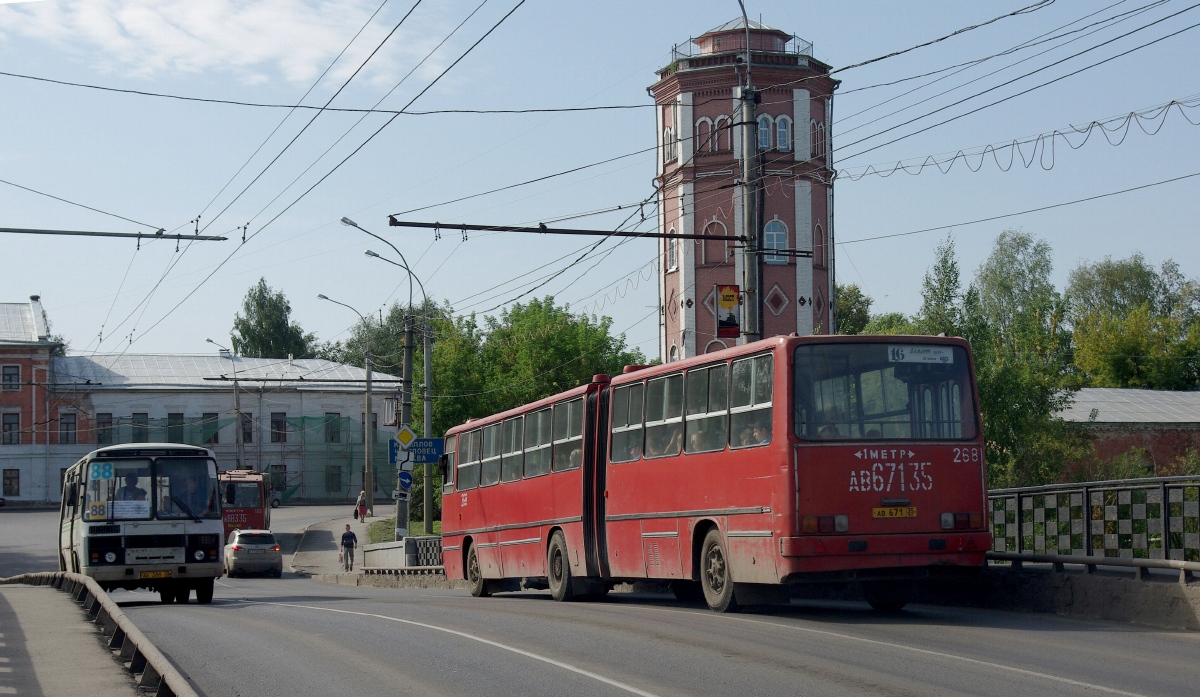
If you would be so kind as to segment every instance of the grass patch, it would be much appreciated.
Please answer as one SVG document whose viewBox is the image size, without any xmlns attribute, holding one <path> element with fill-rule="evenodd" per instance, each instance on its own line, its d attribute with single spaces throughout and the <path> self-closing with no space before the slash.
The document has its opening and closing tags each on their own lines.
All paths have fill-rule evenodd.
<svg viewBox="0 0 1200 697">
<path fill-rule="evenodd" d="M 372 521 L 368 526 L 367 535 L 370 544 L 374 544 L 395 541 L 395 517 Z M 423 535 L 423 521 L 410 521 L 409 532 L 414 535 Z M 433 521 L 433 534 L 440 535 L 442 527 L 441 521 Z"/>
</svg>

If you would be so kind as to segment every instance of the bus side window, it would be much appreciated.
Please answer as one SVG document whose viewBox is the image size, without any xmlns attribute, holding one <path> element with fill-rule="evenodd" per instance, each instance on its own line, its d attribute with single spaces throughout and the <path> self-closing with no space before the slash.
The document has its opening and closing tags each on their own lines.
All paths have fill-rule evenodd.
<svg viewBox="0 0 1200 697">
<path fill-rule="evenodd" d="M 647 458 L 679 455 L 682 447 L 683 425 L 683 377 L 681 373 L 669 376 L 649 381 L 647 385 L 646 429 L 646 440 L 645 453 Z"/>
<path fill-rule="evenodd" d="M 483 448 L 479 486 L 488 486 L 496 484 L 500 481 L 501 471 L 501 424 L 496 424 L 484 427 L 482 437 Z"/>
<path fill-rule="evenodd" d="M 552 470 L 556 472 L 579 468 L 582 462 L 582 445 L 583 399 L 579 398 L 567 402 L 554 405 L 553 412 L 553 428 L 554 450 Z"/>
<path fill-rule="evenodd" d="M 457 490 L 462 491 L 476 488 L 479 484 L 480 474 L 481 432 L 476 430 L 459 436 L 462 444 L 461 458 L 457 468 Z"/>
<path fill-rule="evenodd" d="M 619 463 L 635 461 L 641 457 L 643 444 L 643 407 L 644 383 L 637 383 L 632 385 L 619 387 L 613 390 L 613 412 L 611 428 L 611 445 L 610 462 Z"/>
<path fill-rule="evenodd" d="M 525 450 L 524 473 L 525 478 L 546 474 L 550 472 L 551 446 L 551 410 L 547 408 L 527 415 L 525 421 Z"/>
<path fill-rule="evenodd" d="M 765 354 L 751 358 L 735 361 L 732 366 L 732 379 L 729 440 L 731 448 L 750 447 L 771 443 L 773 368 L 773 354 Z"/>
<path fill-rule="evenodd" d="M 505 482 L 518 480 L 521 478 L 524 458 L 523 451 L 524 417 L 518 417 L 504 421 L 503 425 L 502 470 L 501 480 Z"/>
<path fill-rule="evenodd" d="M 454 480 L 457 473 L 457 460 L 456 456 L 457 436 L 450 436 L 445 439 L 445 468 L 442 472 L 443 482 L 443 495 L 453 493 L 454 489 Z"/>
<path fill-rule="evenodd" d="M 709 452 L 723 450 L 728 439 L 727 420 L 728 394 L 728 365 L 723 364 L 716 366 L 689 370 L 686 377 L 686 400 L 685 453 Z"/>
</svg>

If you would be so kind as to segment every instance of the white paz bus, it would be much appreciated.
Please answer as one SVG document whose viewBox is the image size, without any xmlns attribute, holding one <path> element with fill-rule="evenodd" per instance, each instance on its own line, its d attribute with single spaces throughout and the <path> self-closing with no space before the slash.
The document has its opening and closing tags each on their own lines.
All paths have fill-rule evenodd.
<svg viewBox="0 0 1200 697">
<path fill-rule="evenodd" d="M 66 471 L 60 513 L 59 568 L 90 576 L 105 590 L 145 588 L 159 593 L 162 603 L 185 603 L 194 589 L 198 603 L 211 603 L 215 581 L 222 573 L 222 520 L 217 484 L 217 465 L 213 452 L 205 448 L 167 443 L 135 443 L 107 447 L 91 452 Z"/>
</svg>

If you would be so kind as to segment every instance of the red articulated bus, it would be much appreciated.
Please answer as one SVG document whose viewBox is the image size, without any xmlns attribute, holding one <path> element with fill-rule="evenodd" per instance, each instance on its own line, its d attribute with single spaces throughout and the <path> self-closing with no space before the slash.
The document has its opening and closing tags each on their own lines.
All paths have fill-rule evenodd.
<svg viewBox="0 0 1200 697">
<path fill-rule="evenodd" d="M 448 578 L 467 578 L 476 597 L 523 586 L 549 588 L 555 600 L 606 593 L 618 581 L 664 579 L 681 599 L 704 599 L 714 611 L 732 611 L 745 604 L 786 601 L 794 584 L 859 582 L 873 608 L 893 612 L 911 600 L 916 581 L 934 575 L 968 575 L 981 569 L 992 539 L 987 526 L 984 450 L 969 343 L 957 338 L 900 336 L 783 336 L 660 366 L 627 368 L 619 377 L 596 376 L 590 384 L 449 430 L 445 439 L 442 553 Z"/>
<path fill-rule="evenodd" d="M 229 533 L 236 529 L 270 529 L 270 479 L 267 473 L 251 470 L 227 470 L 218 473 L 219 490 L 222 502 L 222 516 L 224 524 L 224 535 L 227 540 Z"/>
</svg>

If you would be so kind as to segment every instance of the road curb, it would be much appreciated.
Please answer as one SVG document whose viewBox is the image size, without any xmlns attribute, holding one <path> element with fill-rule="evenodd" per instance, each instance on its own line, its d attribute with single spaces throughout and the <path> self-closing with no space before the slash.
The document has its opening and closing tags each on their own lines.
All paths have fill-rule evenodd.
<svg viewBox="0 0 1200 697">
<path fill-rule="evenodd" d="M 61 571 L 23 574 L 0 579 L 1 585 L 19 585 L 50 586 L 69 594 L 76 603 L 81 605 L 88 619 L 100 626 L 108 649 L 118 655 L 125 668 L 136 678 L 139 689 L 157 697 L 199 697 L 184 675 L 176 669 L 99 586 L 93 579 L 79 574 Z"/>
</svg>

